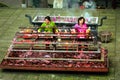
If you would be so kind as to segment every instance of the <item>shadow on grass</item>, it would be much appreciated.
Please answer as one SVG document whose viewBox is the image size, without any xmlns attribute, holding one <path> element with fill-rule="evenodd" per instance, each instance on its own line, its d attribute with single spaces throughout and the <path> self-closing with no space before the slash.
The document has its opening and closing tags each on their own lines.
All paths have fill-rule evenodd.
<svg viewBox="0 0 120 80">
<path fill-rule="evenodd" d="M 23 73 L 28 74 L 26 73 L 40 74 L 59 74 L 72 75 L 85 75 L 98 76 L 108 76 L 109 74 L 109 72 L 83 72 L 69 71 L 41 71 L 43 70 L 39 71 L 27 70 L 20 70 L 6 69 L 2 69 L 2 72 L 5 73 L 16 73 L 20 74 L 18 73 L 23 74 L 21 73 L 25 74 Z"/>
</svg>

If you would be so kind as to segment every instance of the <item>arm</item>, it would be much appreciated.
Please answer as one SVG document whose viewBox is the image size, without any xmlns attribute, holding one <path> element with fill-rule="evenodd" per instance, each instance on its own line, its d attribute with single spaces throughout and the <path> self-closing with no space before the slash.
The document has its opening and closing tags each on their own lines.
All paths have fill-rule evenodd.
<svg viewBox="0 0 120 80">
<path fill-rule="evenodd" d="M 76 33 L 77 31 L 78 33 L 80 28 L 78 24 L 75 24 L 74 28 L 76 31 Z"/>
<path fill-rule="evenodd" d="M 38 32 L 41 32 L 41 26 L 38 30 Z"/>
<path fill-rule="evenodd" d="M 58 28 L 57 28 L 55 23 L 53 21 L 52 24 L 53 28 L 52 26 L 53 30 L 53 32 L 58 32 Z"/>
<path fill-rule="evenodd" d="M 42 30 L 44 30 L 46 25 L 47 24 L 43 23 L 42 24 L 38 30 L 38 32 L 42 32 Z"/>
</svg>

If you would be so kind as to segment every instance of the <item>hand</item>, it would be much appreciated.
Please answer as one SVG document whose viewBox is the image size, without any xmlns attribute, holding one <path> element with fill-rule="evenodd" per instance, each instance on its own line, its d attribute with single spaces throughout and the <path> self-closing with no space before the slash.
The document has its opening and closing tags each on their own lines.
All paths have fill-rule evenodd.
<svg viewBox="0 0 120 80">
<path fill-rule="evenodd" d="M 48 26 L 45 27 L 48 28 Z"/>
</svg>

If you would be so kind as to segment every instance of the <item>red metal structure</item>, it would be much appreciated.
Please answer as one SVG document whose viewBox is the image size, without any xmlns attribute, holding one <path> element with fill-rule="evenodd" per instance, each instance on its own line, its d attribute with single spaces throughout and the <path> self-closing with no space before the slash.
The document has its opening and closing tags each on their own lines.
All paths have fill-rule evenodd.
<svg viewBox="0 0 120 80">
<path fill-rule="evenodd" d="M 31 28 L 21 28 L 20 31 L 16 32 L 15 36 L 11 44 L 5 57 L 1 63 L 0 66 L 0 68 L 5 69 L 13 69 L 32 70 L 36 70 L 55 71 L 72 71 L 91 72 L 108 72 L 109 65 L 108 62 L 108 58 L 107 56 L 108 50 L 101 47 L 100 42 L 97 42 L 97 44 L 95 44 L 94 37 L 91 32 L 87 33 L 84 33 L 85 37 L 80 38 L 80 36 L 78 39 L 78 34 L 81 35 L 83 35 L 83 33 L 78 33 L 73 29 L 58 29 L 58 32 L 52 33 L 38 32 Z"/>
<path fill-rule="evenodd" d="M 108 67 L 107 50 L 103 48 L 101 48 L 100 44 L 94 45 L 94 40 L 93 42 L 92 36 L 87 34 L 88 36 L 85 40 L 79 39 L 77 39 L 77 33 L 72 34 L 71 32 L 65 32 L 67 33 L 62 32 L 58 32 L 54 34 L 52 33 L 37 33 L 34 31 L 27 32 L 20 30 L 22 31 L 17 32 L 9 49 L 8 50 L 7 54 L 3 60 L 0 67 L 4 69 L 14 69 L 33 70 L 44 70 L 63 71 L 76 71 L 95 72 L 108 72 Z M 52 39 L 55 37 L 56 37 L 56 39 Z"/>
</svg>

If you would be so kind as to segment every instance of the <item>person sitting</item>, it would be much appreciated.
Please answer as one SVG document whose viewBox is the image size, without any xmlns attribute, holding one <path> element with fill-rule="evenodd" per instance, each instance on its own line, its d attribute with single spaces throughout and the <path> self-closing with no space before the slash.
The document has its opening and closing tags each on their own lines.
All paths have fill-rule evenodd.
<svg viewBox="0 0 120 80">
<path fill-rule="evenodd" d="M 78 22 L 79 23 L 75 24 L 74 29 L 77 30 L 75 31 L 79 33 L 82 32 L 86 32 L 87 28 L 88 28 L 85 22 L 85 18 L 84 17 L 80 17 L 79 19 L 78 17 Z"/>
<path fill-rule="evenodd" d="M 53 31 L 57 29 L 57 28 L 54 22 L 52 21 L 51 20 L 50 16 L 46 16 L 44 19 L 44 21 L 41 26 L 38 30 L 38 32 L 55 32 Z"/>
<path fill-rule="evenodd" d="M 54 22 L 52 21 L 51 20 L 50 16 L 46 16 L 44 19 L 44 21 L 41 26 L 38 30 L 38 32 L 44 32 L 55 33 L 57 30 L 57 28 Z M 50 49 L 50 45 L 49 47 L 50 44 L 46 44 L 46 49 Z M 56 38 L 56 36 L 53 36 L 53 40 L 57 39 Z M 45 41 L 49 41 L 49 39 L 45 39 Z M 57 45 L 53 44 L 54 47 L 57 47 L 55 46 Z"/>
<path fill-rule="evenodd" d="M 79 19 L 78 17 L 78 23 L 75 24 L 74 28 L 78 34 L 79 33 L 81 33 L 77 36 L 80 37 L 85 37 L 86 32 L 88 28 L 85 22 L 85 18 L 84 17 L 80 17 Z"/>
</svg>

